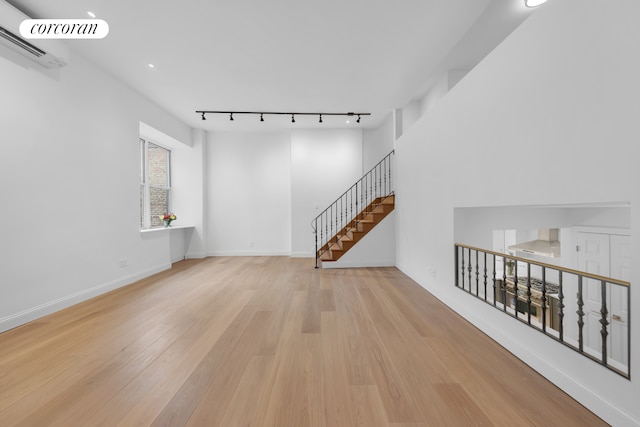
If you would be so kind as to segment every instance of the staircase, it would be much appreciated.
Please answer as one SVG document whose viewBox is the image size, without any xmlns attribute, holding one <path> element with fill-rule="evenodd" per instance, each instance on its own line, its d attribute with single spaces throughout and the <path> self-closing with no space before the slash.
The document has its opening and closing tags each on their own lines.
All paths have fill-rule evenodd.
<svg viewBox="0 0 640 427">
<path fill-rule="evenodd" d="M 349 250 L 389 214 L 393 211 L 395 204 L 395 198 L 392 182 L 392 167 L 394 151 L 392 151 L 357 182 L 344 193 L 332 204 L 312 221 L 312 226 L 315 237 L 315 265 L 317 269 L 322 262 L 332 262 L 337 260 Z"/>
</svg>

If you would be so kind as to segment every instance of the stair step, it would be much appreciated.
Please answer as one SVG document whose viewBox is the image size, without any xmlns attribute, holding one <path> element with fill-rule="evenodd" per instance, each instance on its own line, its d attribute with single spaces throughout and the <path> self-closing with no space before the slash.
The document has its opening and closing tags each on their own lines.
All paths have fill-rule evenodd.
<svg viewBox="0 0 640 427">
<path fill-rule="evenodd" d="M 343 228 L 320 249 L 317 253 L 322 253 L 319 258 L 322 262 L 331 262 L 336 261 L 349 250 L 391 212 L 395 209 L 395 195 L 391 195 L 386 197 L 378 197 Z"/>
<path fill-rule="evenodd" d="M 336 261 L 332 258 L 332 257 L 330 253 L 329 252 L 325 252 L 320 256 L 320 260 L 324 262 Z"/>
</svg>

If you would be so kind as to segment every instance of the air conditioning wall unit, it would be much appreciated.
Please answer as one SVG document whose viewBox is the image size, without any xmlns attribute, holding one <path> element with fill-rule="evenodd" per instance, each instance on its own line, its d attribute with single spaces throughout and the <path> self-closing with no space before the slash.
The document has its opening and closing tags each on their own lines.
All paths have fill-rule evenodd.
<svg viewBox="0 0 640 427">
<path fill-rule="evenodd" d="M 0 43 L 12 50 L 19 53 L 46 68 L 60 68 L 67 65 L 69 56 L 69 48 L 63 41 L 54 39 L 32 39 L 26 40 L 20 36 L 19 27 L 22 21 L 30 18 L 19 10 L 3 0 L 0 0 Z"/>
</svg>

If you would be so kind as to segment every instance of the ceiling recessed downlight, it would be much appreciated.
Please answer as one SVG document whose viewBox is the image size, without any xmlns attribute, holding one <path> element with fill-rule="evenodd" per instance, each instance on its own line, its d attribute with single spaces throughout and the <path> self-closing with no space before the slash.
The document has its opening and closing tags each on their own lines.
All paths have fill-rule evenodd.
<svg viewBox="0 0 640 427">
<path fill-rule="evenodd" d="M 95 13 L 91 11 L 87 11 L 87 15 L 91 17 L 92 18 L 96 18 L 96 14 Z"/>
<path fill-rule="evenodd" d="M 148 67 L 152 69 L 155 68 L 155 65 L 151 63 L 150 64 L 149 62 Z"/>
<path fill-rule="evenodd" d="M 547 1 L 548 0 L 525 0 L 525 5 L 530 8 L 536 7 L 541 5 Z"/>
</svg>

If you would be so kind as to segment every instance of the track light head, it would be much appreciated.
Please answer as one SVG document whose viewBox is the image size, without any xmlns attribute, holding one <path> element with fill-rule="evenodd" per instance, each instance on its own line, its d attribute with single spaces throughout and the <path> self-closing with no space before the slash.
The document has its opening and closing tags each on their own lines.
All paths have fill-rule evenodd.
<svg viewBox="0 0 640 427">
<path fill-rule="evenodd" d="M 230 113 L 230 121 L 234 121 L 233 114 L 234 113 Z"/>
<path fill-rule="evenodd" d="M 357 117 L 356 123 L 360 123 L 361 119 L 361 117 L 358 113 L 358 119 Z"/>
<path fill-rule="evenodd" d="M 322 114 L 319 114 L 319 123 L 323 123 Z"/>
<path fill-rule="evenodd" d="M 206 120 L 205 115 L 204 111 L 203 113 L 202 111 L 201 117 L 203 121 Z"/>
<path fill-rule="evenodd" d="M 295 114 L 291 114 L 292 119 L 291 122 L 294 123 L 295 123 Z"/>
<path fill-rule="evenodd" d="M 264 122 L 263 113 L 260 113 L 260 122 Z"/>
</svg>

